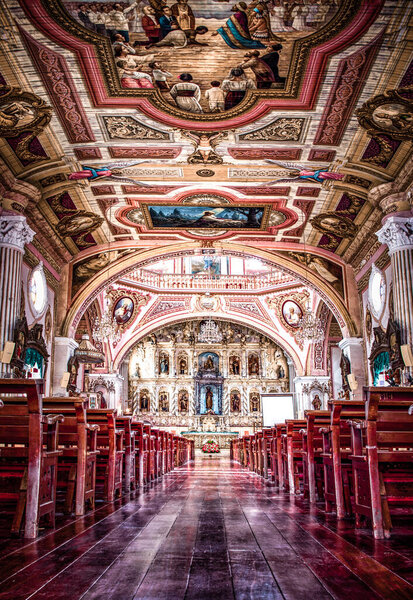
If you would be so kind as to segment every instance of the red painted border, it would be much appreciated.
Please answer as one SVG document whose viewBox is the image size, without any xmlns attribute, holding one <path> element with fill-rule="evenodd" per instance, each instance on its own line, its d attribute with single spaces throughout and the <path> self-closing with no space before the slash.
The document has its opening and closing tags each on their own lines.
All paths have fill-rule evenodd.
<svg viewBox="0 0 413 600">
<path fill-rule="evenodd" d="M 129 107 L 138 109 L 152 118 L 168 125 L 186 129 L 205 130 L 223 130 L 242 126 L 256 120 L 274 109 L 309 110 L 313 108 L 323 77 L 328 58 L 356 41 L 372 24 L 381 10 L 384 0 L 362 0 L 360 9 L 351 23 L 334 38 L 311 50 L 304 78 L 302 82 L 299 99 L 263 99 L 257 102 L 252 109 L 239 116 L 219 122 L 202 122 L 174 117 L 155 107 L 145 98 L 131 98 L 109 97 L 99 65 L 94 46 L 86 43 L 71 35 L 57 24 L 47 12 L 39 0 L 20 0 L 20 4 L 33 24 L 48 37 L 60 45 L 74 51 L 80 63 L 85 78 L 89 83 L 89 90 L 96 107 Z"/>
</svg>

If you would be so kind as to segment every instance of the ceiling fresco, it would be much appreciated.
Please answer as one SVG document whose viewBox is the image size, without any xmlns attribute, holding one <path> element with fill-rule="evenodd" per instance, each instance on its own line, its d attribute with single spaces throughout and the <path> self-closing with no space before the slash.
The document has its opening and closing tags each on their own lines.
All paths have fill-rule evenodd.
<svg viewBox="0 0 413 600">
<path fill-rule="evenodd" d="M 380 190 L 398 178 L 409 180 L 413 130 L 413 57 L 409 25 L 413 13 L 404 0 L 267 0 L 242 2 L 189 0 L 144 0 L 140 2 L 76 2 L 65 0 L 10 0 L 4 8 L 0 44 L 0 142 L 2 207 L 25 214 L 37 233 L 30 250 L 32 263 L 41 250 L 48 276 L 68 283 L 67 298 L 78 299 L 92 279 L 109 269 L 114 278 L 126 261 L 152 249 L 159 254 L 192 252 L 194 247 L 217 251 L 228 242 L 250 253 L 269 252 L 283 263 L 285 274 L 301 268 L 346 303 L 351 296 L 347 282 L 362 273 L 365 263 L 383 250 L 375 235 L 383 216 Z M 19 193 L 9 191 L 18 180 Z"/>
</svg>

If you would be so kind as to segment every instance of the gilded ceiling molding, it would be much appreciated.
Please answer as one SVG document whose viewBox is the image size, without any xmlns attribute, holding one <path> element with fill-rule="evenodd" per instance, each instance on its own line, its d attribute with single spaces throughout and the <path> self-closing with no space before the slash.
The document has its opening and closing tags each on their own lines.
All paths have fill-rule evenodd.
<svg viewBox="0 0 413 600">
<path fill-rule="evenodd" d="M 108 150 L 111 157 L 116 158 L 134 158 L 157 159 L 173 159 L 178 157 L 182 151 L 182 147 L 154 147 L 150 146 L 136 147 L 123 147 L 108 147 Z"/>
<path fill-rule="evenodd" d="M 43 81 L 60 122 L 71 143 L 89 142 L 96 140 L 79 97 L 65 58 L 48 47 L 40 43 L 27 33 L 19 24 L 19 31 L 34 62 L 38 73 Z"/>
<path fill-rule="evenodd" d="M 260 148 L 256 147 L 246 148 L 242 147 L 234 148 L 228 147 L 227 150 L 229 155 L 233 158 L 239 160 L 261 160 L 265 159 L 280 160 L 297 160 L 301 158 L 302 150 L 301 148 Z"/>
<path fill-rule="evenodd" d="M 81 317 L 94 299 L 109 285 L 114 283 L 122 275 L 139 266 L 145 261 L 152 260 L 159 257 L 165 258 L 176 253 L 186 254 L 199 249 L 199 242 L 187 242 L 172 245 L 168 247 L 146 249 L 121 258 L 116 264 L 112 264 L 100 271 L 92 280 L 87 282 L 78 292 L 72 302 L 62 328 L 62 335 L 69 336 L 76 330 Z M 339 293 L 326 283 L 325 279 L 304 265 L 298 263 L 287 256 L 248 246 L 244 244 L 223 242 L 215 242 L 215 249 L 221 250 L 229 255 L 233 253 L 243 256 L 248 255 L 263 260 L 268 264 L 274 265 L 289 273 L 316 291 L 333 312 L 343 331 L 343 335 L 355 336 L 361 324 L 354 321 Z"/>
<path fill-rule="evenodd" d="M 39 134 L 43 132 L 46 126 L 50 123 L 52 116 L 52 109 L 40 97 L 33 93 L 19 88 L 6 85 L 0 85 L 0 136 L 5 138 L 21 163 L 25 166 L 39 160 L 44 160 L 49 158 L 37 138 Z"/>
<path fill-rule="evenodd" d="M 2 205 L 3 209 L 14 211 L 18 213 L 24 212 L 29 202 L 36 204 L 41 198 L 41 193 L 35 186 L 25 181 L 16 178 L 6 164 L 0 159 L 0 192 Z"/>
<path fill-rule="evenodd" d="M 326 103 L 326 107 L 320 121 L 313 143 L 323 145 L 339 145 L 349 120 L 352 116 L 354 107 L 363 87 L 373 61 L 377 54 L 384 35 L 384 29 L 368 45 L 340 61 L 334 83 Z"/>
</svg>

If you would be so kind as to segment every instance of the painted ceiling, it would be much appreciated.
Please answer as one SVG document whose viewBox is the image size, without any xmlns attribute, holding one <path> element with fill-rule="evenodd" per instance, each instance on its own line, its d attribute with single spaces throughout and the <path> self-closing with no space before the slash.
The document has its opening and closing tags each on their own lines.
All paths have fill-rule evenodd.
<svg viewBox="0 0 413 600">
<path fill-rule="evenodd" d="M 30 186 L 20 194 L 4 195 L 4 206 L 25 213 L 39 232 L 34 242 L 45 254 L 56 277 L 69 263 L 74 295 L 90 275 L 143 249 L 195 242 L 202 248 L 218 248 L 223 241 L 273 251 L 326 276 L 326 283 L 336 288 L 347 264 L 359 272 L 364 261 L 381 246 L 374 235 L 383 216 L 374 192 L 408 168 L 413 128 L 413 61 L 409 3 L 401 0 L 307 0 L 233 3 L 222 0 L 143 1 L 132 7 L 118 27 L 131 46 L 125 51 L 116 47 L 114 30 L 101 25 L 97 15 L 108 13 L 112 3 L 74 2 L 67 0 L 9 0 L 1 16 L 0 154 L 7 166 L 0 175 L 4 193 L 13 176 Z M 123 13 L 131 4 L 121 1 L 118 12 Z"/>
</svg>

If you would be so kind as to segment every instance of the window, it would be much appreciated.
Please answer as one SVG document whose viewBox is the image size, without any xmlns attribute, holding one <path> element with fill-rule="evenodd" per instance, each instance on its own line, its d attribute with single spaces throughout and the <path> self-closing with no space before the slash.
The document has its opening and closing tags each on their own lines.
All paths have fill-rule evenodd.
<svg viewBox="0 0 413 600">
<path fill-rule="evenodd" d="M 378 319 L 380 318 L 383 312 L 385 302 L 386 292 L 386 284 L 384 276 L 382 272 L 374 265 L 373 265 L 370 277 L 369 284 L 369 301 L 372 313 Z"/>
<path fill-rule="evenodd" d="M 40 263 L 32 272 L 28 285 L 30 307 L 33 313 L 36 317 L 40 316 L 45 310 L 47 302 L 47 285 L 42 263 Z"/>
</svg>

